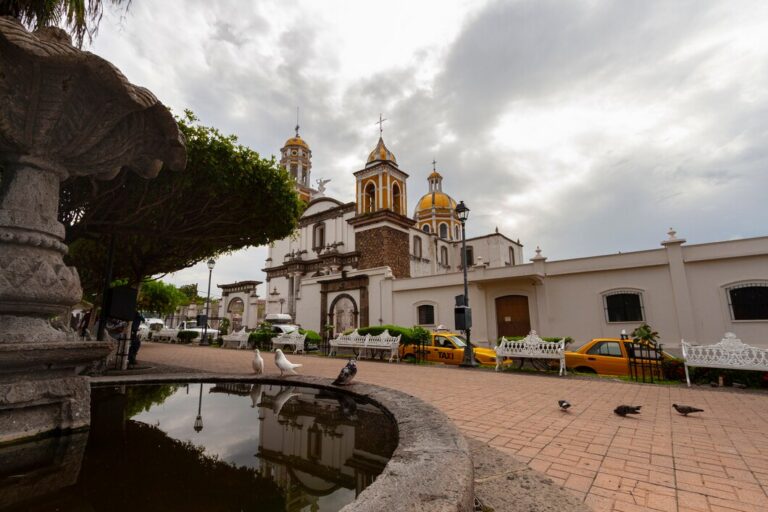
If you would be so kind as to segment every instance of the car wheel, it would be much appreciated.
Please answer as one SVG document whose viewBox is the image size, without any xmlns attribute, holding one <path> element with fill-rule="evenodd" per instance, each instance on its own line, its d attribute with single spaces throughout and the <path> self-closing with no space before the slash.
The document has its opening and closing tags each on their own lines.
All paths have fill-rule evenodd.
<svg viewBox="0 0 768 512">
<path fill-rule="evenodd" d="M 574 369 L 574 371 L 580 373 L 597 374 L 597 372 L 592 368 L 590 367 L 582 366 Z"/>
</svg>

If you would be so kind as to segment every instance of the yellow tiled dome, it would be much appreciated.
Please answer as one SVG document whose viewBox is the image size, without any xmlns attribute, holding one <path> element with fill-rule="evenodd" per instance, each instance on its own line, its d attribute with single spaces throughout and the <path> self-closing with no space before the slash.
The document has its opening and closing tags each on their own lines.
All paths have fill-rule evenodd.
<svg viewBox="0 0 768 512">
<path fill-rule="evenodd" d="M 296 137 L 289 138 L 284 145 L 285 146 L 297 145 L 308 149 L 308 145 L 307 144 L 300 136 L 296 136 Z"/>
<path fill-rule="evenodd" d="M 366 165 L 379 161 L 387 161 L 391 162 L 397 167 L 397 162 L 395 156 L 385 145 L 381 136 L 374 150 L 370 153 L 366 163 Z"/>
<path fill-rule="evenodd" d="M 446 194 L 442 192 L 435 192 L 424 195 L 417 204 L 417 213 L 426 210 L 430 210 L 433 206 L 436 208 L 455 209 L 456 205 L 456 202 Z"/>
</svg>

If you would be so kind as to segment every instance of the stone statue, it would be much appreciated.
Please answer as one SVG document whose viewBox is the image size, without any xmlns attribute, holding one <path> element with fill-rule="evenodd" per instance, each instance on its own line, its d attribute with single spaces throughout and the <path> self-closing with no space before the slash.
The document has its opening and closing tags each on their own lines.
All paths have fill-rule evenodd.
<svg viewBox="0 0 768 512">
<path fill-rule="evenodd" d="M 82 291 L 77 270 L 64 264 L 64 226 L 57 221 L 60 182 L 70 176 L 89 176 L 109 180 L 125 168 L 147 178 L 155 177 L 163 165 L 171 169 L 184 169 L 187 158 L 183 138 L 172 115 L 148 90 L 132 85 L 110 62 L 72 47 L 69 36 L 58 28 L 46 28 L 30 33 L 14 18 L 0 16 L 0 209 L 0 409 L 7 411 L 46 403 L 50 413 L 31 415 L 36 425 L 20 425 L 4 412 L 0 421 L 0 442 L 37 434 L 53 428 L 75 428 L 89 424 L 88 382 L 75 371 L 104 356 L 111 347 L 105 343 L 76 341 L 72 333 L 52 327 L 50 318 L 64 313 L 81 299 Z"/>
<path fill-rule="evenodd" d="M 323 196 L 325 192 L 326 188 L 325 185 L 331 181 L 331 179 L 317 179 L 316 182 L 318 186 L 318 195 Z"/>
</svg>

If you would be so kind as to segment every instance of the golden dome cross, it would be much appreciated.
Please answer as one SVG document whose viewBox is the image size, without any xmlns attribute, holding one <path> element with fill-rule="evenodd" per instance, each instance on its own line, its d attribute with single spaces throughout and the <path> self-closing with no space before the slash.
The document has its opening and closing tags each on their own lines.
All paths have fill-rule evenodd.
<svg viewBox="0 0 768 512">
<path fill-rule="evenodd" d="M 378 124 L 380 127 L 380 138 L 383 134 L 383 122 L 388 120 L 384 118 L 383 117 L 381 113 L 380 114 L 379 121 L 374 124 Z"/>
<path fill-rule="evenodd" d="M 436 163 L 437 163 L 435 159 L 433 157 L 432 165 L 433 163 L 433 171 L 436 171 Z"/>
</svg>

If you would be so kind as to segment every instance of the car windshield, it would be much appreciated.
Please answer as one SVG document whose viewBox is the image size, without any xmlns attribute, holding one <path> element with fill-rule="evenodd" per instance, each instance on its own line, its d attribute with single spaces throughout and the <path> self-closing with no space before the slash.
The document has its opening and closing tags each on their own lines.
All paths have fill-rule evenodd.
<svg viewBox="0 0 768 512">
<path fill-rule="evenodd" d="M 461 336 L 456 335 L 452 336 L 448 336 L 453 342 L 456 346 L 458 348 L 463 348 L 466 346 L 466 342 L 464 338 Z"/>
</svg>

